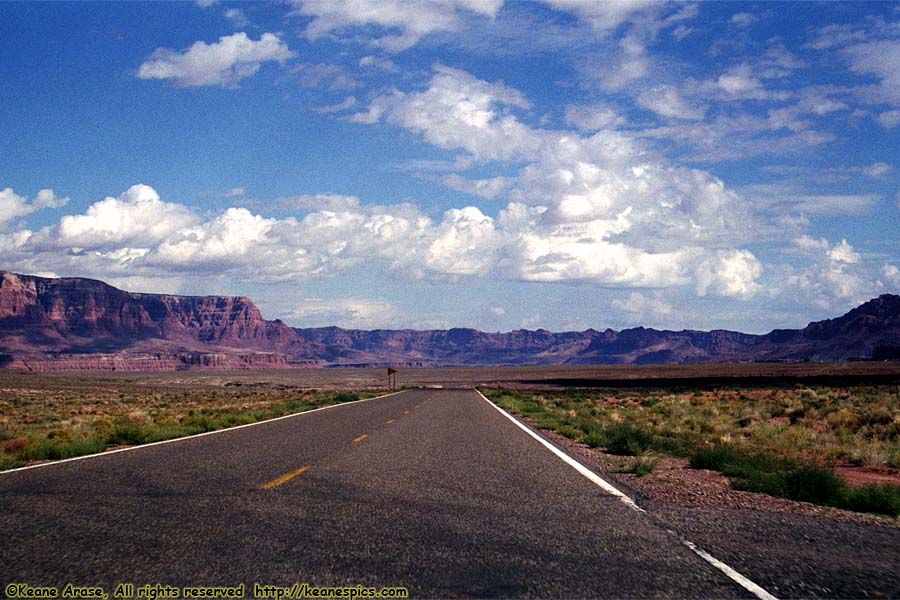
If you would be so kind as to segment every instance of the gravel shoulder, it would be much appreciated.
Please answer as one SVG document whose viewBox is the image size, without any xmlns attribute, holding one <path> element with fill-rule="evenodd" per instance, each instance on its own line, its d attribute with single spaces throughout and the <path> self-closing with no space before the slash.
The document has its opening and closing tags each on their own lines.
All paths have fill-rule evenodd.
<svg viewBox="0 0 900 600">
<path fill-rule="evenodd" d="M 547 439 L 633 497 L 659 525 L 696 544 L 780 598 L 900 598 L 900 520 L 842 510 L 731 489 L 727 478 L 716 472 L 690 469 L 684 459 L 662 458 L 652 473 L 641 477 L 618 472 L 627 461 L 573 441 L 552 431 L 537 430 Z"/>
</svg>

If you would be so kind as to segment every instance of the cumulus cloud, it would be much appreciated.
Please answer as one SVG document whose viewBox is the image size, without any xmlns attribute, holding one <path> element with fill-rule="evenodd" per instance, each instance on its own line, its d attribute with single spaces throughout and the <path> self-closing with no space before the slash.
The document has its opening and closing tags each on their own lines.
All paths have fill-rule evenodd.
<svg viewBox="0 0 900 600">
<path fill-rule="evenodd" d="M 508 105 L 527 107 L 524 96 L 505 85 L 485 82 L 461 71 L 438 66 L 427 90 L 407 93 L 397 91 L 375 99 L 367 113 L 361 113 L 366 121 L 384 120 L 416 132 L 436 146 L 470 153 L 475 159 L 526 163 L 520 172 L 511 202 L 494 223 L 475 214 L 481 241 L 492 249 L 499 239 L 503 246 L 502 259 L 497 265 L 516 278 L 535 281 L 589 280 L 624 286 L 668 286 L 688 283 L 706 251 L 701 248 L 746 240 L 747 224 L 753 220 L 746 204 L 722 182 L 704 171 L 688 169 L 649 159 L 648 149 L 630 133 L 603 129 L 585 138 L 570 132 L 531 128 L 503 108 Z M 464 261 L 463 271 L 484 272 L 488 266 L 480 261 Z M 493 227 L 500 235 L 489 235 Z"/>
<path fill-rule="evenodd" d="M 650 297 L 638 292 L 632 292 L 626 299 L 622 300 L 616 299 L 611 302 L 612 308 L 624 313 L 629 322 L 635 322 L 644 325 L 670 317 L 675 312 L 672 306 L 658 298 Z"/>
<path fill-rule="evenodd" d="M 35 211 L 62 207 L 69 201 L 69 197 L 57 197 L 52 189 L 40 189 L 29 204 L 27 197 L 16 194 L 12 188 L 8 187 L 0 191 L 0 230 L 4 229 L 8 223 L 28 215 Z"/>
<path fill-rule="evenodd" d="M 156 49 L 138 69 L 137 76 L 142 79 L 172 80 L 177 87 L 215 86 L 234 87 L 241 79 L 256 74 L 265 62 L 284 62 L 296 56 L 276 34 L 263 33 L 259 40 L 253 41 L 242 31 L 228 36 L 221 36 L 218 42 L 208 44 L 202 41 L 195 42 L 191 47 L 181 52 L 163 48 Z"/>
<path fill-rule="evenodd" d="M 801 297 L 821 308 L 829 310 L 845 309 L 858 304 L 879 292 L 877 278 L 873 273 L 869 273 L 859 253 L 844 239 L 832 245 L 826 238 L 814 238 L 805 235 L 794 239 L 794 247 L 801 255 L 811 260 L 810 264 L 799 267 L 785 267 L 779 278 L 783 292 L 796 298 Z"/>
<path fill-rule="evenodd" d="M 888 264 L 885 264 L 881 270 L 881 274 L 884 279 L 886 284 L 897 293 L 900 289 L 900 268 L 894 265 Z"/>
<path fill-rule="evenodd" d="M 224 11 L 223 16 L 230 21 L 237 27 L 244 28 L 251 26 L 251 23 L 241 9 L 237 8 L 229 8 Z"/>
<path fill-rule="evenodd" d="M 667 85 L 659 85 L 651 88 L 640 94 L 637 98 L 637 105 L 652 111 L 663 117 L 690 120 L 698 120 L 703 118 L 707 108 L 701 104 L 686 101 L 675 86 Z"/>
<path fill-rule="evenodd" d="M 351 329 L 367 329 L 392 327 L 398 322 L 400 315 L 398 309 L 391 303 L 386 301 L 360 298 L 304 298 L 302 303 L 291 310 L 285 317 L 300 323 L 305 327 L 335 326 Z"/>
<path fill-rule="evenodd" d="M 26 198 L 16 194 L 12 188 L 5 188 L 0 193 L 0 229 L 11 221 L 18 218 L 23 217 L 33 212 L 34 207 L 28 204 Z"/>
<path fill-rule="evenodd" d="M 857 73 L 874 76 L 878 81 L 877 87 L 873 90 L 867 90 L 867 94 L 876 102 L 882 102 L 900 104 L 900 40 L 879 40 L 866 43 L 853 45 L 843 50 L 844 55 L 848 61 L 851 70 Z"/>
<path fill-rule="evenodd" d="M 149 246 L 160 242 L 178 230 L 193 225 L 197 218 L 183 205 L 162 201 L 154 188 L 138 183 L 116 198 L 108 197 L 90 206 L 83 215 L 65 215 L 56 226 L 42 230 L 31 243 L 85 249 L 117 248 L 124 246 Z"/>
<path fill-rule="evenodd" d="M 406 0 L 293 0 L 295 11 L 291 14 L 313 18 L 306 29 L 307 36 L 313 40 L 333 31 L 351 27 L 374 26 L 396 32 L 374 38 L 371 43 L 390 52 L 398 52 L 412 47 L 428 34 L 443 31 L 457 31 L 462 28 L 466 18 L 476 16 L 494 18 L 502 5 L 503 0 L 431 0 L 427 2 L 410 2 Z"/>
<path fill-rule="evenodd" d="M 887 129 L 891 129 L 900 124 L 900 110 L 892 110 L 888 111 L 884 111 L 878 115 L 878 122 Z"/>
<path fill-rule="evenodd" d="M 58 224 L 17 238 L 2 238 L 21 264 L 44 263 L 44 268 L 70 273 L 77 264 L 83 273 L 104 270 L 111 275 L 147 276 L 172 273 L 230 275 L 255 281 L 283 281 L 328 276 L 362 265 L 414 277 L 457 278 L 487 276 L 511 280 L 545 282 L 587 281 L 612 287 L 639 288 L 682 287 L 702 295 L 747 299 L 760 292 L 761 263 L 744 245 L 752 240 L 755 220 L 751 204 L 707 171 L 677 166 L 660 157 L 632 132 L 605 128 L 589 134 L 529 126 L 519 116 L 531 105 L 521 92 L 502 83 L 483 81 L 463 71 L 437 66 L 426 88 L 409 91 L 394 90 L 375 98 L 359 120 L 388 122 L 415 133 L 431 144 L 463 155 L 445 181 L 487 196 L 511 185 L 508 204 L 494 217 L 471 205 L 450 209 L 434 221 L 412 204 L 367 205 L 354 196 L 323 194 L 281 198 L 281 209 L 303 211 L 283 219 L 233 207 L 211 216 L 201 216 L 182 205 L 164 200 L 149 186 L 136 185 L 121 195 L 98 201 L 81 214 L 64 216 Z M 517 169 L 515 177 L 465 178 L 458 173 L 478 164 L 485 168 L 499 162 L 506 173 Z M 831 262 L 852 254 L 837 246 Z"/>
<path fill-rule="evenodd" d="M 514 180 L 507 177 L 499 176 L 491 178 L 481 179 L 467 179 L 462 177 L 457 174 L 448 174 L 439 179 L 440 183 L 449 188 L 472 195 L 480 196 L 487 199 L 492 199 L 506 192 L 512 185 Z"/>
<path fill-rule="evenodd" d="M 616 111 L 608 106 L 600 105 L 594 105 L 590 106 L 567 106 L 565 113 L 565 122 L 575 127 L 582 132 L 589 132 L 601 129 L 615 128 L 625 124 L 626 120 Z"/>
<path fill-rule="evenodd" d="M 650 12 L 654 13 L 660 8 L 660 4 L 655 0 L 620 0 L 613 2 L 599 2 L 595 0 L 546 0 L 544 1 L 555 9 L 572 13 L 591 25 L 593 29 L 603 36 L 609 35 L 622 25 L 637 16 Z"/>
<path fill-rule="evenodd" d="M 862 172 L 869 177 L 878 178 L 891 172 L 893 168 L 889 164 L 882 162 L 877 162 L 870 166 L 862 168 Z"/>
<path fill-rule="evenodd" d="M 501 83 L 489 83 L 478 79 L 466 72 L 438 65 L 427 90 L 407 93 L 399 91 L 375 98 L 367 112 L 355 114 L 354 121 L 372 123 L 382 120 L 422 134 L 426 141 L 441 148 L 455 149 L 462 148 L 478 159 L 508 160 L 517 158 L 535 151 L 539 143 L 538 136 L 506 110 L 510 107 L 527 109 L 531 105 L 520 92 Z"/>
<path fill-rule="evenodd" d="M 736 298 L 747 301 L 760 291 L 761 287 L 757 281 L 762 273 L 762 266 L 758 259 L 750 252 L 745 250 L 720 251 L 700 265 L 696 282 L 698 294 L 702 296 L 711 295 Z"/>
<path fill-rule="evenodd" d="M 743 12 L 733 14 L 730 20 L 731 22 L 739 27 L 746 27 L 758 21 L 758 17 L 751 13 Z"/>
<path fill-rule="evenodd" d="M 821 195 L 795 194 L 780 198 L 771 203 L 769 207 L 773 212 L 788 213 L 793 213 L 816 216 L 839 214 L 861 214 L 871 211 L 880 201 L 882 197 L 877 194 L 851 194 L 841 195 L 837 194 Z"/>
</svg>

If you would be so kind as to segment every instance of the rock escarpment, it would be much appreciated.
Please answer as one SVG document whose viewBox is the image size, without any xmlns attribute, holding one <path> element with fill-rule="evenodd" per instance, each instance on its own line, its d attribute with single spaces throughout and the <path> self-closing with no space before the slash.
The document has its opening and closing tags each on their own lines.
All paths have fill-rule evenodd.
<svg viewBox="0 0 900 600">
<path fill-rule="evenodd" d="M 816 322 L 798 330 L 776 330 L 761 336 L 728 331 L 668 331 L 640 327 L 618 331 L 611 329 L 556 333 L 541 329 L 491 333 L 462 328 L 443 330 L 351 330 L 334 327 L 293 329 L 279 320 L 267 321 L 249 298 L 233 296 L 184 296 L 125 292 L 100 281 L 77 278 L 43 278 L 0 271 L 0 367 L 40 370 L 143 370 L 269 368 L 334 365 L 353 366 L 434 366 L 512 364 L 545 364 L 549 365 L 694 363 L 709 362 L 897 359 L 900 355 L 900 295 L 882 295 L 837 318 Z"/>
</svg>

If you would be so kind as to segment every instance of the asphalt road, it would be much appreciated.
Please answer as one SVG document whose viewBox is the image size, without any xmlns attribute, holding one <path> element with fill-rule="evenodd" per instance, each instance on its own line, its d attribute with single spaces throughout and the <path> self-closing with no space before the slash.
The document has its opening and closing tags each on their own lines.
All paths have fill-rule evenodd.
<svg viewBox="0 0 900 600">
<path fill-rule="evenodd" d="M 110 591 L 117 583 L 191 585 L 279 584 L 406 586 L 413 597 L 750 597 L 749 593 L 697 556 L 655 520 L 612 497 L 538 443 L 471 390 L 415 390 L 253 426 L 115 454 L 0 475 L 0 583 L 103 585 Z"/>
</svg>

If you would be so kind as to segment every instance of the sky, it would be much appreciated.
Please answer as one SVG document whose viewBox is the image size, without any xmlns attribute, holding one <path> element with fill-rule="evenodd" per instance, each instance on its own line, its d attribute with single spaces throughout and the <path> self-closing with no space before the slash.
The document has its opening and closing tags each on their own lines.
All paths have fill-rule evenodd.
<svg viewBox="0 0 900 600">
<path fill-rule="evenodd" d="M 900 289 L 900 2 L 653 2 L 645 0 L 294 0 L 268 3 L 203 0 L 195 2 L 0 3 L 0 269 L 36 275 L 91 277 L 130 291 L 199 295 L 248 295 L 266 316 L 299 327 L 545 329 L 557 331 L 643 326 L 672 329 L 729 329 L 760 333 L 836 316 L 873 297 Z"/>
</svg>

